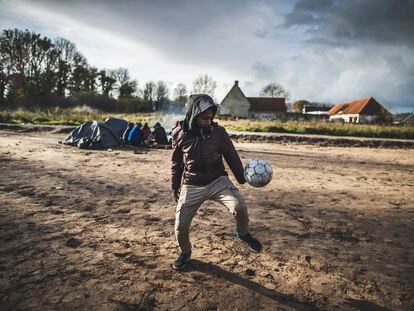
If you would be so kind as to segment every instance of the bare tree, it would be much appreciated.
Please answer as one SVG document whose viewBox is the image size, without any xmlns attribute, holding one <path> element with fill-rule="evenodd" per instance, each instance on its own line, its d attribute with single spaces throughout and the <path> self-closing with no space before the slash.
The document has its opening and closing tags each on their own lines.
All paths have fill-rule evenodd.
<svg viewBox="0 0 414 311">
<path fill-rule="evenodd" d="M 201 93 L 211 95 L 209 96 L 214 97 L 214 93 L 217 86 L 217 85 L 216 81 L 211 78 L 208 74 L 200 74 L 193 82 L 193 93 L 197 93 L 199 94 Z"/>
<path fill-rule="evenodd" d="M 275 82 L 273 82 L 268 84 L 262 89 L 261 96 L 272 97 L 272 98 L 281 97 L 285 98 L 287 101 L 290 97 L 290 92 L 286 90 L 285 90 L 283 86 Z"/>
<path fill-rule="evenodd" d="M 155 110 L 157 111 L 161 109 L 164 105 L 168 99 L 168 95 L 169 91 L 167 84 L 163 81 L 158 81 L 156 85 L 156 89 L 155 94 L 156 98 L 155 105 Z"/>
<path fill-rule="evenodd" d="M 144 101 L 148 103 L 152 106 L 153 102 L 155 98 L 156 84 L 152 81 L 146 82 L 143 90 L 143 97 Z"/>
<path fill-rule="evenodd" d="M 188 100 L 187 91 L 185 84 L 179 82 L 174 90 L 174 98 L 175 102 L 179 104 L 181 109 L 182 108 L 183 108 Z"/>
</svg>

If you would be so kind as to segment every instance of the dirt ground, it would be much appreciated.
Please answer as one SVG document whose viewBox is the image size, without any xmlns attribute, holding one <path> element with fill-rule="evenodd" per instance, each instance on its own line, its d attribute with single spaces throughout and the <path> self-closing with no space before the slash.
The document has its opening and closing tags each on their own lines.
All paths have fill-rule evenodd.
<svg viewBox="0 0 414 311">
<path fill-rule="evenodd" d="M 234 238 L 234 220 L 224 207 L 212 202 L 204 203 L 192 225 L 193 258 L 183 273 L 175 271 L 170 267 L 178 252 L 173 232 L 175 207 L 170 190 L 170 150 L 151 149 L 147 154 L 134 154 L 129 148 L 110 152 L 82 150 L 57 144 L 65 135 L 48 132 L 20 133 L 2 130 L 0 137 L 0 310 L 414 310 L 414 149 L 382 149 L 323 147 L 307 145 L 237 143 L 237 147 L 244 163 L 253 158 L 264 158 L 274 167 L 274 178 L 268 186 L 258 189 L 245 184 L 238 187 L 248 203 L 252 233 L 265 245 L 261 254 L 251 253 L 245 245 Z"/>
</svg>

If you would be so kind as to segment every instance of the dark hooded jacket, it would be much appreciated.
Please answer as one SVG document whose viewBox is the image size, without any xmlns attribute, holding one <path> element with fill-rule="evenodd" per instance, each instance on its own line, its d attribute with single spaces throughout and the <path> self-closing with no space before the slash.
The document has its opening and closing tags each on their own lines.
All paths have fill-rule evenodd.
<svg viewBox="0 0 414 311">
<path fill-rule="evenodd" d="M 201 128 L 196 125 L 196 117 L 206 110 L 211 109 L 216 113 L 217 107 L 211 97 L 204 94 L 198 95 L 191 95 L 189 99 L 188 110 L 185 119 L 179 123 L 172 133 L 172 146 L 173 150 L 172 159 L 172 189 L 180 189 L 182 179 L 184 184 L 200 186 L 207 185 L 219 177 L 227 175 L 222 160 L 223 156 L 239 183 L 245 183 L 242 164 L 232 142 L 224 128 L 213 122 L 209 128 Z"/>
</svg>

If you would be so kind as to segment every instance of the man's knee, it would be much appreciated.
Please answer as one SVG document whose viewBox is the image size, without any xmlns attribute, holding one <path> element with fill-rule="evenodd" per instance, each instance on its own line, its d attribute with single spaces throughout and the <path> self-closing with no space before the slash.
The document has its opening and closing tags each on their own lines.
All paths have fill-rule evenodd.
<svg viewBox="0 0 414 311">
<path fill-rule="evenodd" d="M 178 234 L 184 234 L 189 232 L 190 225 L 189 224 L 177 223 L 175 225 L 175 232 Z"/>
<path fill-rule="evenodd" d="M 186 216 L 182 214 L 184 213 L 179 213 L 176 215 L 175 224 L 175 231 L 183 234 L 188 232 L 191 225 L 192 219 L 194 217 L 192 217 L 188 215 Z"/>
<path fill-rule="evenodd" d="M 243 214 L 245 214 L 247 209 L 246 206 L 242 200 L 239 200 L 235 198 L 230 204 L 230 208 L 229 208 L 233 215 L 236 216 Z"/>
</svg>

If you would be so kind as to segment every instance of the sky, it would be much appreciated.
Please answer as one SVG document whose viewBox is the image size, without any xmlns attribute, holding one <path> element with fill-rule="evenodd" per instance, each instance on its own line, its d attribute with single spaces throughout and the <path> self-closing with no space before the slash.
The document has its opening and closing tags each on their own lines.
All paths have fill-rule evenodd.
<svg viewBox="0 0 414 311">
<path fill-rule="evenodd" d="M 52 39 L 62 37 L 73 42 L 91 65 L 101 69 L 127 68 L 132 78 L 137 80 L 141 89 L 147 81 L 166 81 L 171 93 L 177 83 L 184 83 L 191 92 L 193 80 L 201 74 L 207 74 L 217 81 L 216 98 L 219 103 L 237 80 L 244 94 L 249 97 L 259 96 L 262 88 L 268 83 L 275 82 L 280 84 L 291 93 L 291 102 L 301 99 L 332 104 L 372 96 L 384 106 L 393 112 L 405 112 L 414 111 L 414 0 L 214 0 L 123 0 L 111 1 L 87 0 L 0 0 L 0 30 L 16 28 L 34 31 Z"/>
</svg>

